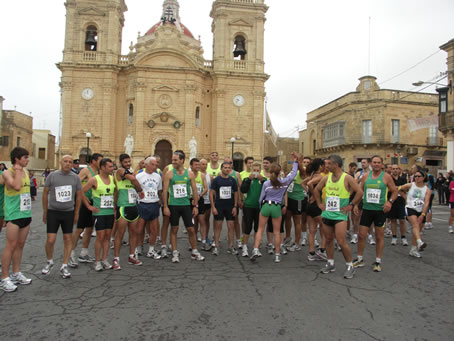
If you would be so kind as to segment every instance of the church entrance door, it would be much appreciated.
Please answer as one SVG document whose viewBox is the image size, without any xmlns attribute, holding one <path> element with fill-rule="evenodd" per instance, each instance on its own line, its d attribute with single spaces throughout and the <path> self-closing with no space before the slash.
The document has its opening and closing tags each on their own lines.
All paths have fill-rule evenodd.
<svg viewBox="0 0 454 341">
<path fill-rule="evenodd" d="M 167 141 L 165 140 L 161 140 L 156 144 L 155 149 L 154 155 L 158 155 L 159 156 L 161 160 L 160 164 L 160 168 L 163 169 L 168 165 L 171 164 L 172 156 L 172 148 L 171 144 Z"/>
</svg>

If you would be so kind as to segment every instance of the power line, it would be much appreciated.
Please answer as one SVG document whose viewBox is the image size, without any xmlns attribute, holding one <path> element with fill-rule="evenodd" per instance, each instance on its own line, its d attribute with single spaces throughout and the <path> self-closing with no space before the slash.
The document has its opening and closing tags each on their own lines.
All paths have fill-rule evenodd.
<svg viewBox="0 0 454 341">
<path fill-rule="evenodd" d="M 385 81 L 379 83 L 379 85 L 381 85 L 394 79 L 400 76 L 416 67 L 427 60 L 441 51 L 439 48 L 438 50 L 422 60 L 409 68 L 390 78 L 385 80 Z"/>
<path fill-rule="evenodd" d="M 405 98 L 415 94 L 416 93 L 418 93 L 430 87 L 436 85 L 434 84 L 428 84 L 428 85 L 422 88 L 415 92 L 409 94 L 403 97 L 399 98 L 399 100 L 401 100 Z M 447 78 L 447 75 L 443 76 L 443 77 L 438 79 L 434 82 L 432 83 L 435 83 L 444 79 Z"/>
</svg>

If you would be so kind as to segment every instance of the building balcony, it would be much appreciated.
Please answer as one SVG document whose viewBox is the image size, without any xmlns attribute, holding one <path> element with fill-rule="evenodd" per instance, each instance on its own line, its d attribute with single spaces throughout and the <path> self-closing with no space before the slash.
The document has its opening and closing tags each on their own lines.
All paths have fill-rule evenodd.
<svg viewBox="0 0 454 341">
<path fill-rule="evenodd" d="M 443 138 L 433 137 L 428 137 L 426 140 L 426 145 L 431 146 L 443 146 Z"/>
<path fill-rule="evenodd" d="M 450 130 L 454 129 L 454 111 L 447 111 L 449 112 L 439 114 L 439 130 L 444 133 Z"/>
</svg>

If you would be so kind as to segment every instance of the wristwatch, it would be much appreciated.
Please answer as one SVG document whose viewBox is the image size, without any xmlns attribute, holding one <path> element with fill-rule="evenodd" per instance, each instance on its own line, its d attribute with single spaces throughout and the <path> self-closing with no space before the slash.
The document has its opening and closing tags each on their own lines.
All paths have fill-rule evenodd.
<svg viewBox="0 0 454 341">
<path fill-rule="evenodd" d="M 391 199 L 388 200 L 392 205 L 394 201 Z"/>
</svg>

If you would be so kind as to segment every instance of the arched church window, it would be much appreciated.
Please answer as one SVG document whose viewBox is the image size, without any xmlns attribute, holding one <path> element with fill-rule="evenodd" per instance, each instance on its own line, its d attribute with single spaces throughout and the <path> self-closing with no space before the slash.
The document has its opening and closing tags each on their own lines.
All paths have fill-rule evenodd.
<svg viewBox="0 0 454 341">
<path fill-rule="evenodd" d="M 200 127 L 200 106 L 198 106 L 196 107 L 195 120 L 195 125 L 196 127 Z"/>
<path fill-rule="evenodd" d="M 246 40 L 242 35 L 238 35 L 235 37 L 234 44 L 234 49 L 233 53 L 234 59 L 239 60 L 245 60 L 245 57 L 247 53 L 246 46 Z"/>
<path fill-rule="evenodd" d="M 128 123 L 128 125 L 131 125 L 133 122 L 133 118 L 134 110 L 133 105 L 131 102 L 129 105 Z"/>
<path fill-rule="evenodd" d="M 89 26 L 88 26 L 86 30 L 85 41 L 85 51 L 97 51 L 98 35 L 97 29 L 95 26 L 91 25 Z"/>
</svg>

